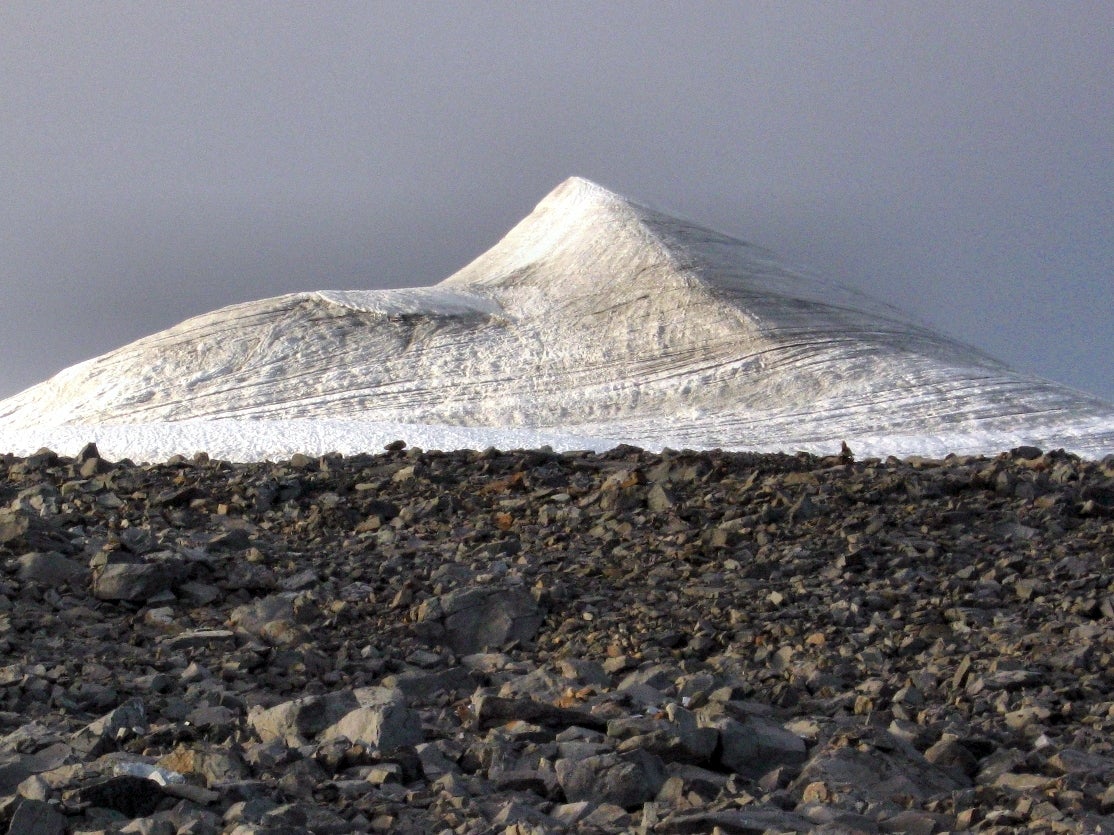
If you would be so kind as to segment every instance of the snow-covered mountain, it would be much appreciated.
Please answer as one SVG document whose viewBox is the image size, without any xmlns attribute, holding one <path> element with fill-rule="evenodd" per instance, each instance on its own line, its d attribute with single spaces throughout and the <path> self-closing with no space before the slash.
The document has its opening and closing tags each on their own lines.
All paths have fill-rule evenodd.
<svg viewBox="0 0 1114 835">
<path fill-rule="evenodd" d="M 898 311 L 845 288 L 786 270 L 766 252 L 733 238 L 650 210 L 581 178 L 562 183 L 490 250 L 435 287 L 398 290 L 306 292 L 235 305 L 193 319 L 72 367 L 0 404 L 0 447 L 37 447 L 60 438 L 147 436 L 146 446 L 123 445 L 132 457 L 163 457 L 218 427 L 234 446 L 223 454 L 241 458 L 283 455 L 307 430 L 322 451 L 372 448 L 384 423 L 418 443 L 435 427 L 460 427 L 465 444 L 499 437 L 539 442 L 565 435 L 596 446 L 619 441 L 647 446 L 833 450 L 842 441 L 870 453 L 994 451 L 1023 443 L 1072 449 L 1092 457 L 1114 452 L 1114 407 L 1092 396 L 1013 371 L 992 358 L 914 323 Z"/>
</svg>

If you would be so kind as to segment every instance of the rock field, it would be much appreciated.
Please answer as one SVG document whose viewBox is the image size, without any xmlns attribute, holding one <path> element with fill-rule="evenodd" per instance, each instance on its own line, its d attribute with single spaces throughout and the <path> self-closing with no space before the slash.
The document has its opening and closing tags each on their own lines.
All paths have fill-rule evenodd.
<svg viewBox="0 0 1114 835">
<path fill-rule="evenodd" d="M 0 458 L 0 832 L 283 835 L 364 832 L 433 833 L 1114 832 L 1114 465 L 1024 447 L 994 458 L 879 460 L 706 452 L 423 452 L 395 443 L 384 454 L 234 465 L 198 457 L 151 465 L 104 461 L 91 445 L 77 457 Z"/>
</svg>

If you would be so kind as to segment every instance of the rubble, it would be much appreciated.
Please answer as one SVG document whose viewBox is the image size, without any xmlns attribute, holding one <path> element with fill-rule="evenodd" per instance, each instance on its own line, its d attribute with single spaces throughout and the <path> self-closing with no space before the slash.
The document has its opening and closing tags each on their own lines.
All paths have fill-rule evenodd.
<svg viewBox="0 0 1114 835">
<path fill-rule="evenodd" d="M 396 446 L 384 454 L 236 465 L 200 457 L 148 465 L 54 456 L 0 459 L 0 832 L 219 835 L 373 832 L 911 832 L 1114 831 L 1114 584 L 1113 464 L 1027 448 L 993 458 L 878 460 L 616 449 L 608 453 L 426 452 Z"/>
</svg>

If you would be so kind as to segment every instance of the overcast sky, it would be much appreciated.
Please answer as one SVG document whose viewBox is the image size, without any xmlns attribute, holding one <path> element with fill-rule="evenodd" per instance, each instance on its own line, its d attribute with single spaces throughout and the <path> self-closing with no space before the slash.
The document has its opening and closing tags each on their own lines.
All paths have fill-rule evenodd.
<svg viewBox="0 0 1114 835">
<path fill-rule="evenodd" d="M 223 304 L 309 289 L 430 285 L 485 250 L 567 175 L 583 175 L 629 197 L 772 249 L 788 263 L 868 292 L 1024 370 L 1114 398 L 1114 3 L 575 2 L 293 3 L 48 3 L 6 0 L 0 9 L 0 393 L 4 397 L 69 365 Z"/>
</svg>

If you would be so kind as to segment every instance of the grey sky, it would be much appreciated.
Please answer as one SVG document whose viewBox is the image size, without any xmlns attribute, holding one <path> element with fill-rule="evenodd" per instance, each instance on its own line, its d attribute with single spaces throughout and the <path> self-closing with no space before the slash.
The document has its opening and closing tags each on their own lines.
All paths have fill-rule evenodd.
<svg viewBox="0 0 1114 835">
<path fill-rule="evenodd" d="M 1016 366 L 1114 400 L 1114 4 L 1095 3 L 519 3 L 41 3 L 10 0 L 0 5 L 0 396 L 8 395 L 69 365 L 223 304 L 304 289 L 423 285 L 439 281 L 491 245 L 565 176 L 583 175 L 638 200 L 773 249 L 790 263 L 871 293 Z"/>
</svg>

